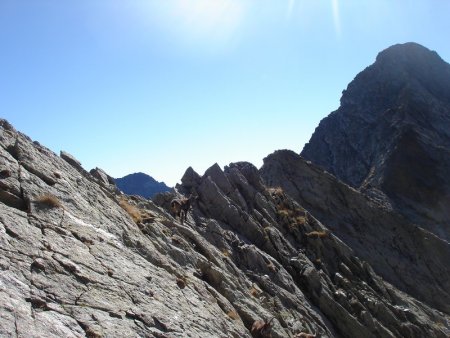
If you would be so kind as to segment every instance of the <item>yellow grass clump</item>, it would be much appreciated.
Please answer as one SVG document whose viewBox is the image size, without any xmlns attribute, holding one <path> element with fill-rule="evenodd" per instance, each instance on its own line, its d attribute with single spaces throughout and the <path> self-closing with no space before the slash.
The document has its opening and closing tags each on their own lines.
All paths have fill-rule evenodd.
<svg viewBox="0 0 450 338">
<path fill-rule="evenodd" d="M 324 238 L 328 237 L 329 233 L 328 231 L 311 231 L 313 232 L 306 233 L 307 238 L 308 237 L 315 238 Z"/>
<path fill-rule="evenodd" d="M 224 249 L 221 250 L 222 253 L 225 257 L 229 257 L 231 254 L 230 250 L 224 248 Z"/>
<path fill-rule="evenodd" d="M 238 313 L 236 311 L 232 310 L 231 310 L 227 312 L 228 317 L 229 317 L 233 320 L 237 320 L 239 317 Z"/>
<path fill-rule="evenodd" d="M 130 204 L 127 200 L 123 199 L 122 198 L 119 202 L 119 204 L 131 217 L 135 223 L 141 223 L 142 221 L 142 216 L 140 211 L 137 207 Z"/>
<path fill-rule="evenodd" d="M 307 221 L 305 216 L 297 216 L 295 220 L 297 225 L 304 225 Z"/>
</svg>

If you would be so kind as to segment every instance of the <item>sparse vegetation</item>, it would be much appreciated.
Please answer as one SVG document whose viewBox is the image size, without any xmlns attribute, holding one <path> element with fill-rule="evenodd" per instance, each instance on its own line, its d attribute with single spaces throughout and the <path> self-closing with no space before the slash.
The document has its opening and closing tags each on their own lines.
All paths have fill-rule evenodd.
<svg viewBox="0 0 450 338">
<path fill-rule="evenodd" d="M 281 209 L 277 211 L 278 216 L 282 219 L 289 219 L 290 215 L 290 214 L 289 210 L 285 209 Z"/>
<path fill-rule="evenodd" d="M 311 231 L 313 232 L 306 233 L 307 238 L 308 237 L 315 238 L 325 238 L 329 236 L 329 232 L 327 231 Z"/>
<path fill-rule="evenodd" d="M 140 211 L 137 207 L 130 204 L 126 199 L 122 198 L 121 200 L 120 198 L 119 204 L 131 217 L 136 224 L 137 224 L 142 222 L 142 216 Z"/>
<path fill-rule="evenodd" d="M 103 336 L 102 334 L 93 328 L 89 327 L 85 329 L 86 337 L 91 338 L 102 338 Z"/>
<path fill-rule="evenodd" d="M 300 226 L 301 225 L 305 225 L 307 221 L 305 216 L 297 216 L 295 219 L 295 223 Z"/>
<path fill-rule="evenodd" d="M 280 196 L 284 194 L 283 189 L 280 187 L 272 187 L 274 188 L 269 188 L 268 190 L 271 195 L 275 195 Z"/>
<path fill-rule="evenodd" d="M 224 248 L 224 249 L 221 250 L 222 253 L 225 257 L 229 257 L 231 254 L 230 250 Z"/>
<path fill-rule="evenodd" d="M 279 223 L 286 227 L 287 227 L 288 231 L 292 232 L 299 229 L 299 227 L 303 226 L 308 223 L 307 213 L 304 209 L 297 207 L 293 204 L 290 204 L 285 201 L 285 202 L 278 204 L 277 209 L 277 218 Z"/>
<path fill-rule="evenodd" d="M 290 231 L 295 231 L 293 230 L 300 228 L 298 227 L 304 226 L 307 222 L 307 220 L 305 216 L 297 216 L 295 217 L 291 217 L 289 220 L 288 227 Z"/>
<path fill-rule="evenodd" d="M 49 193 L 45 193 L 45 194 L 38 196 L 35 201 L 36 202 L 42 207 L 51 208 L 60 208 L 63 206 L 62 205 L 59 199 L 55 196 Z"/>
<path fill-rule="evenodd" d="M 237 312 L 233 310 L 231 310 L 227 312 L 227 316 L 231 318 L 232 320 L 236 320 L 239 319 L 239 316 Z"/>
<path fill-rule="evenodd" d="M 187 283 L 187 277 L 185 276 L 181 276 L 183 277 L 177 277 L 176 281 L 177 285 L 180 289 L 184 289 L 186 287 Z"/>
</svg>

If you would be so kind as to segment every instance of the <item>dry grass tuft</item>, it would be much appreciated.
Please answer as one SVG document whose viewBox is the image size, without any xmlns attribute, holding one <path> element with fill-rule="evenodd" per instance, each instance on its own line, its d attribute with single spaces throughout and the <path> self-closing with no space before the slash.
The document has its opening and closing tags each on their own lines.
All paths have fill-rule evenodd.
<svg viewBox="0 0 450 338">
<path fill-rule="evenodd" d="M 222 253 L 225 257 L 229 257 L 231 254 L 230 250 L 224 248 L 224 249 L 221 250 Z"/>
<path fill-rule="evenodd" d="M 306 233 L 307 238 L 308 237 L 315 238 L 325 238 L 329 236 L 329 232 L 327 231 L 311 231 L 313 232 Z"/>
<path fill-rule="evenodd" d="M 278 216 L 282 219 L 286 219 L 286 220 L 290 218 L 291 214 L 291 212 L 287 209 L 281 209 L 277 210 L 277 212 Z"/>
<path fill-rule="evenodd" d="M 273 195 L 283 195 L 284 193 L 282 188 L 280 187 L 272 187 L 274 188 L 269 188 L 268 191 Z"/>
<path fill-rule="evenodd" d="M 236 320 L 239 319 L 239 316 L 237 312 L 233 310 L 231 310 L 227 312 L 227 316 L 231 318 L 232 320 Z"/>
<path fill-rule="evenodd" d="M 130 204 L 127 200 L 122 198 L 119 202 L 119 204 L 131 217 L 135 223 L 141 223 L 142 221 L 142 216 L 140 211 L 137 207 Z"/>
<path fill-rule="evenodd" d="M 181 289 L 184 289 L 186 287 L 187 283 L 187 278 L 184 276 L 180 277 L 177 277 L 176 282 L 177 286 Z"/>
<path fill-rule="evenodd" d="M 59 199 L 55 196 L 49 193 L 47 193 L 42 195 L 41 195 L 36 198 L 35 202 L 37 202 L 40 206 L 48 208 L 60 208 L 63 206 L 62 205 Z"/>
<path fill-rule="evenodd" d="M 299 225 L 304 225 L 308 222 L 307 221 L 305 216 L 297 216 L 295 219 L 296 224 Z"/>
<path fill-rule="evenodd" d="M 87 338 L 102 338 L 103 336 L 102 334 L 93 328 L 92 327 L 88 327 L 87 329 L 86 327 L 85 333 Z"/>
</svg>

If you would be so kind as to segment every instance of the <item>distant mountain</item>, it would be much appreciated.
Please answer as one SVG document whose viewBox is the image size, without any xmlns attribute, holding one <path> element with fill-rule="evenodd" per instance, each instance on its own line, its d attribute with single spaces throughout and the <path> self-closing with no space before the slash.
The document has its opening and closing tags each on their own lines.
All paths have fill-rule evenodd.
<svg viewBox="0 0 450 338">
<path fill-rule="evenodd" d="M 411 221 L 424 227 L 441 237 L 450 241 L 450 65 L 441 59 L 437 53 L 415 43 L 407 43 L 393 46 L 379 53 L 374 64 L 358 74 L 343 93 L 340 108 L 321 121 L 310 140 L 301 153 L 304 158 L 319 165 L 346 183 L 381 201 L 388 207 L 398 211 Z"/>
<path fill-rule="evenodd" d="M 118 188 L 125 193 L 129 195 L 137 195 L 141 196 L 145 198 L 152 198 L 155 194 L 163 192 L 170 191 L 171 188 L 167 186 L 164 182 L 159 182 L 150 176 L 144 173 L 135 173 L 128 175 L 121 178 L 116 178 L 115 181 Z"/>
</svg>

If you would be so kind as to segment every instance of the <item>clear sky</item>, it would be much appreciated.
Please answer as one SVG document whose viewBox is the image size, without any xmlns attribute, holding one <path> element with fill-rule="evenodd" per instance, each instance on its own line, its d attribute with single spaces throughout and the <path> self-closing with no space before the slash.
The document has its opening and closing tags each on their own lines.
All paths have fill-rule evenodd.
<svg viewBox="0 0 450 338">
<path fill-rule="evenodd" d="M 86 169 L 100 167 L 116 178 L 140 170 L 172 186 L 179 181 L 187 167 L 192 166 L 199 174 L 216 162 L 223 166 L 233 162 L 245 160 L 260 166 L 264 157 L 278 149 L 291 149 L 299 153 L 321 119 L 337 108 L 342 91 L 357 74 L 374 61 L 378 52 L 393 44 L 414 41 L 438 52 L 445 61 L 450 61 L 450 0 L 115 0 L 0 0 L 0 117 L 6 118 L 18 129 L 58 153 L 63 149 L 78 158 Z"/>
</svg>

